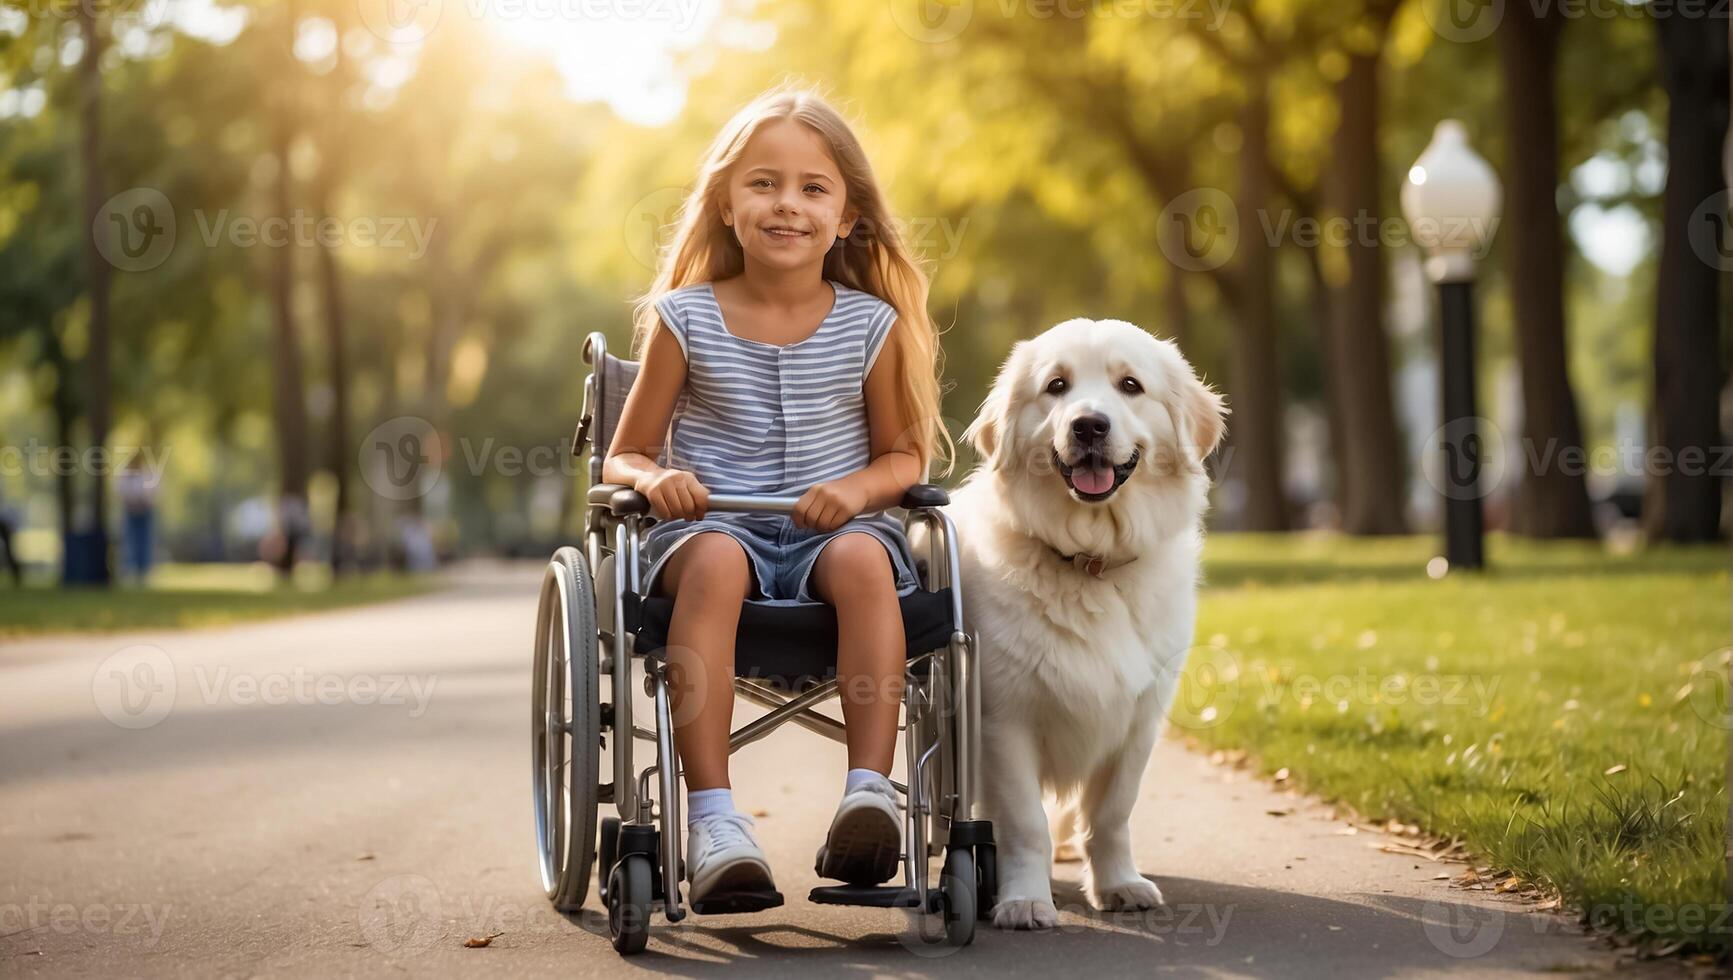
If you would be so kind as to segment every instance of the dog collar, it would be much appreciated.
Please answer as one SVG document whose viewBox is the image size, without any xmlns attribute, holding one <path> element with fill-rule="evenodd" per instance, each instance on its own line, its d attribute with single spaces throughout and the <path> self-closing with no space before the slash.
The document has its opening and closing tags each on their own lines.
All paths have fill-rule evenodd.
<svg viewBox="0 0 1733 980">
<path fill-rule="evenodd" d="M 1049 545 L 1049 550 L 1060 559 L 1075 566 L 1093 576 L 1099 578 L 1103 577 L 1105 571 L 1124 566 L 1136 560 L 1136 556 L 1119 561 L 1110 561 L 1103 555 L 1080 553 L 1069 555 Z"/>
</svg>

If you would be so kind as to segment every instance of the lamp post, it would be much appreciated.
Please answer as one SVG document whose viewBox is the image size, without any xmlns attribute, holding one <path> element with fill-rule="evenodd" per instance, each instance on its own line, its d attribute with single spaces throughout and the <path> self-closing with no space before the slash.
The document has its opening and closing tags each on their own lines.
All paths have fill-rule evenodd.
<svg viewBox="0 0 1733 980">
<path fill-rule="evenodd" d="M 1414 240 L 1426 251 L 1425 271 L 1438 288 L 1441 318 L 1442 408 L 1440 489 L 1445 497 L 1445 556 L 1450 568 L 1478 569 L 1484 567 L 1481 471 L 1489 461 L 1476 421 L 1473 287 L 1478 261 L 1495 230 L 1501 203 L 1501 185 L 1491 167 L 1469 146 L 1465 127 L 1454 119 L 1439 122 L 1432 139 L 1408 173 L 1400 194 L 1400 203 Z"/>
</svg>

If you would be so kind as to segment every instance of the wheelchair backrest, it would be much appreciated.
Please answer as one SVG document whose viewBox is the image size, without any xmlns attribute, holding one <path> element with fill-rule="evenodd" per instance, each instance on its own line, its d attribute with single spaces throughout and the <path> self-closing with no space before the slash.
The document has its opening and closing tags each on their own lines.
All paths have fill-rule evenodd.
<svg viewBox="0 0 1733 980">
<path fill-rule="evenodd" d="M 589 472 L 591 485 L 602 483 L 602 465 L 616 429 L 628 395 L 639 371 L 639 363 L 604 353 L 586 381 L 584 407 L 587 414 L 580 432 L 587 432 L 592 447 L 589 459 Z M 667 465 L 666 444 L 657 461 L 659 465 Z"/>
</svg>

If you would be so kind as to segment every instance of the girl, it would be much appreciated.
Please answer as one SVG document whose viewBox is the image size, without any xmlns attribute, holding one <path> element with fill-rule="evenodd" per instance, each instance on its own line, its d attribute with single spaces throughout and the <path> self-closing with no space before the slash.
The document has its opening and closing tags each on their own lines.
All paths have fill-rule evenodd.
<svg viewBox="0 0 1733 980">
<path fill-rule="evenodd" d="M 902 824 L 891 772 L 905 665 L 905 643 L 898 599 L 918 586 L 900 524 L 883 512 L 924 476 L 937 450 L 950 458 L 949 438 L 940 424 L 935 331 L 926 311 L 927 280 L 901 243 L 860 144 L 836 110 L 808 92 L 773 90 L 739 112 L 715 138 L 650 292 L 636 309 L 634 348 L 642 362 L 604 464 L 604 480 L 632 486 L 647 497 L 660 521 L 645 534 L 649 593 L 674 597 L 667 655 L 675 678 L 675 739 L 687 783 L 688 875 L 694 907 L 752 908 L 754 895 L 775 891 L 767 861 L 731 796 L 727 763 L 736 631 L 743 601 L 834 605 L 841 637 L 837 654 L 849 764 L 844 794 L 817 861 L 818 875 L 859 884 L 880 884 L 895 874 Z M 705 514 L 709 492 L 798 496 L 792 515 Z"/>
</svg>

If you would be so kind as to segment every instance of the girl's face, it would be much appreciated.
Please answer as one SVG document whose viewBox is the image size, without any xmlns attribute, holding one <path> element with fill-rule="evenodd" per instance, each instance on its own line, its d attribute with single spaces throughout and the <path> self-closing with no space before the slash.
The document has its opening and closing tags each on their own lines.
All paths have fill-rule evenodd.
<svg viewBox="0 0 1733 980">
<path fill-rule="evenodd" d="M 858 216 L 847 202 L 846 188 L 822 138 L 815 131 L 791 119 L 780 119 L 763 126 L 748 142 L 730 173 L 721 215 L 750 259 L 775 269 L 791 269 L 822 263 L 826 254 L 839 237 L 846 237 Z"/>
</svg>

